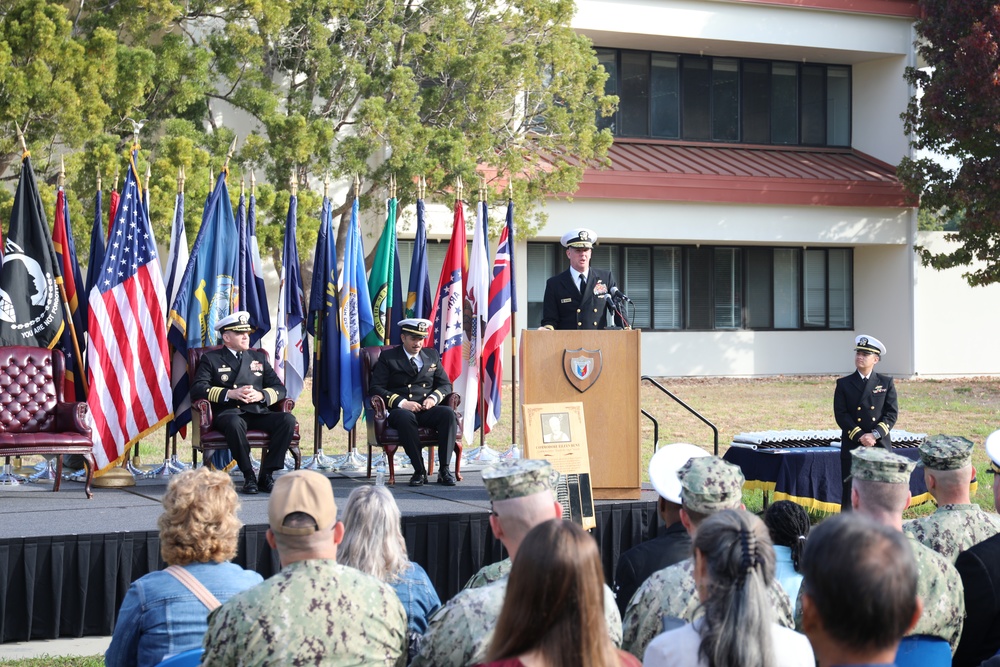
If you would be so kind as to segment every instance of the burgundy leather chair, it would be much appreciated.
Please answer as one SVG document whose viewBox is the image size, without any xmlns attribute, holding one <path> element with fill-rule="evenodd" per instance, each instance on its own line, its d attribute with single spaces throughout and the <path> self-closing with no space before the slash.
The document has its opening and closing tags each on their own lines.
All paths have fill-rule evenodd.
<svg viewBox="0 0 1000 667">
<path fill-rule="evenodd" d="M 86 469 L 85 491 L 87 498 L 92 498 L 91 484 L 96 464 L 86 402 L 64 402 L 64 384 L 65 366 L 62 352 L 38 347 L 10 346 L 0 348 L 0 457 L 49 454 L 56 455 L 56 476 L 52 491 L 59 491 L 62 474 L 62 455 L 78 454 L 83 456 Z"/>
<path fill-rule="evenodd" d="M 388 426 L 388 409 L 382 397 L 370 394 L 369 388 L 372 369 L 383 351 L 396 347 L 397 345 L 365 347 L 361 348 L 362 365 L 362 385 L 366 414 L 369 418 L 369 427 L 374 433 L 374 444 L 371 437 L 368 438 L 368 456 L 367 477 L 371 478 L 372 446 L 383 447 L 388 459 L 389 471 L 389 484 L 393 485 L 395 480 L 394 457 L 397 449 L 402 447 L 399 437 L 399 432 Z M 447 405 L 456 411 L 457 423 L 455 437 L 455 451 L 456 455 L 455 476 L 459 482 L 463 479 L 460 469 L 463 448 L 460 435 L 463 431 L 463 415 L 458 409 L 461 399 L 460 394 L 452 393 L 445 396 L 442 404 Z M 437 447 L 437 429 L 419 427 L 418 432 L 421 449 L 425 446 Z M 431 455 L 427 471 L 429 476 L 433 474 L 435 457 Z"/>
<path fill-rule="evenodd" d="M 202 452 L 203 460 L 208 461 L 208 452 L 219 450 L 229 450 L 225 436 L 212 428 L 213 416 L 211 403 L 206 399 L 192 400 L 192 466 L 197 467 L 198 451 Z M 193 386 L 195 372 L 204 352 L 220 349 L 222 345 L 200 348 L 192 348 L 188 350 L 188 371 L 190 380 Z M 247 438 L 251 449 L 258 448 L 262 450 L 261 459 L 265 454 L 269 444 L 269 434 L 260 430 L 247 430 Z M 301 460 L 299 427 L 297 423 L 289 448 L 294 460 L 296 470 L 300 468 Z M 294 400 L 286 398 L 270 406 L 271 411 L 292 412 L 295 404 Z M 256 348 L 264 354 L 270 363 L 270 355 L 264 350 Z"/>
</svg>

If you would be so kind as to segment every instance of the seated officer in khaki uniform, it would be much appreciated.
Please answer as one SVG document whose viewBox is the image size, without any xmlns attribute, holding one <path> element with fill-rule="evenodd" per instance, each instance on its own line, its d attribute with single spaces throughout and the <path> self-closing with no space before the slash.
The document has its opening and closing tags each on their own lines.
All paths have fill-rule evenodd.
<svg viewBox="0 0 1000 667">
<path fill-rule="evenodd" d="M 389 409 L 388 424 L 399 432 L 404 449 L 415 470 L 409 486 L 419 486 L 427 483 L 427 474 L 421 457 L 418 427 L 436 428 L 438 436 L 439 470 L 438 483 L 452 487 L 457 483 L 449 467 L 454 447 L 457 421 L 455 412 L 450 406 L 440 405 L 446 395 L 452 393 L 452 384 L 442 365 L 439 353 L 434 348 L 425 348 L 424 343 L 432 324 L 426 319 L 412 318 L 401 320 L 401 346 L 383 351 L 372 371 L 370 393 L 383 397 Z"/>
</svg>

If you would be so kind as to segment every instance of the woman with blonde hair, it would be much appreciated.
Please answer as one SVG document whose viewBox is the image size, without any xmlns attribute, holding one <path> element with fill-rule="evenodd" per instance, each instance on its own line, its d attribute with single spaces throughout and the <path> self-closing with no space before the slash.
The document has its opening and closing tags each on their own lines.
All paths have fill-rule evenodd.
<svg viewBox="0 0 1000 667">
<path fill-rule="evenodd" d="M 604 574 L 595 540 L 573 522 L 555 519 L 544 522 L 529 531 L 519 548 L 509 576 L 503 605 L 484 667 L 638 667 L 639 663 L 633 656 L 616 649 L 610 637 L 604 615 Z"/>
<path fill-rule="evenodd" d="M 646 649 L 643 665 L 650 667 L 815 667 L 815 661 L 810 643 L 805 636 L 781 626 L 773 621 L 768 591 L 775 574 L 775 555 L 767 528 L 759 518 L 744 510 L 725 510 L 706 518 L 698 527 L 694 537 L 695 581 L 704 616 L 690 623 L 657 636 Z"/>
<path fill-rule="evenodd" d="M 236 493 L 228 474 L 203 468 L 183 472 L 172 478 L 162 501 L 165 510 L 158 520 L 161 556 L 169 567 L 165 570 L 149 573 L 132 583 L 120 608 L 111 643 L 105 655 L 105 664 L 109 667 L 156 665 L 166 657 L 202 646 L 209 612 L 230 597 L 263 581 L 261 575 L 228 562 L 236 555 L 239 531 L 242 525 L 236 515 L 239 504 Z"/>
<path fill-rule="evenodd" d="M 409 560 L 401 527 L 401 514 L 394 498 L 385 486 L 360 486 L 349 495 L 342 519 L 345 529 L 344 538 L 338 547 L 337 562 L 362 571 L 391 586 L 396 592 L 407 614 L 411 656 L 415 653 L 416 643 L 426 631 L 429 617 L 441 606 L 439 597 L 425 570 L 418 564 Z"/>
</svg>

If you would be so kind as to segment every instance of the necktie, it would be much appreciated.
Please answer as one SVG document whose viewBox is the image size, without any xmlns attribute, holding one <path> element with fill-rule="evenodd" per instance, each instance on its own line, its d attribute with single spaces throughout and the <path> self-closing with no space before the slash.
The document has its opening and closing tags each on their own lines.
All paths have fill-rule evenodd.
<svg viewBox="0 0 1000 667">
<path fill-rule="evenodd" d="M 410 365 L 414 374 L 418 373 L 419 371 L 415 359 L 411 358 L 410 359 Z"/>
<path fill-rule="evenodd" d="M 238 367 L 241 363 L 242 361 L 242 352 L 240 351 L 236 353 L 236 357 L 237 365 Z"/>
<path fill-rule="evenodd" d="M 579 278 L 579 288 L 582 295 L 585 291 L 586 287 L 586 279 L 584 275 L 580 273 Z"/>
</svg>

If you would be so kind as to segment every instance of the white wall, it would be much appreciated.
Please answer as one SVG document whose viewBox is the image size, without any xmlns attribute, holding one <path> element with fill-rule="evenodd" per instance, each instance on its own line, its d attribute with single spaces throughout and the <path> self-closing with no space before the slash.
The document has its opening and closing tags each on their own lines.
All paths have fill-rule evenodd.
<svg viewBox="0 0 1000 667">
<path fill-rule="evenodd" d="M 996 343 L 1000 329 L 1000 286 L 971 287 L 962 276 L 965 268 L 956 268 L 940 271 L 920 265 L 919 258 L 914 257 L 916 306 L 914 333 L 915 343 L 915 373 L 919 376 L 930 377 L 1000 375 L 1000 348 Z M 918 232 L 917 243 L 935 252 L 947 252 L 955 249 L 958 245 L 945 241 L 945 232 Z"/>
<path fill-rule="evenodd" d="M 910 90 L 902 75 L 909 61 L 903 57 L 893 57 L 855 64 L 852 69 L 853 84 L 852 91 L 852 144 L 854 148 L 890 164 L 898 164 L 901 158 L 909 155 L 908 137 L 904 133 L 903 122 L 899 115 L 905 111 L 910 95 Z"/>
</svg>

